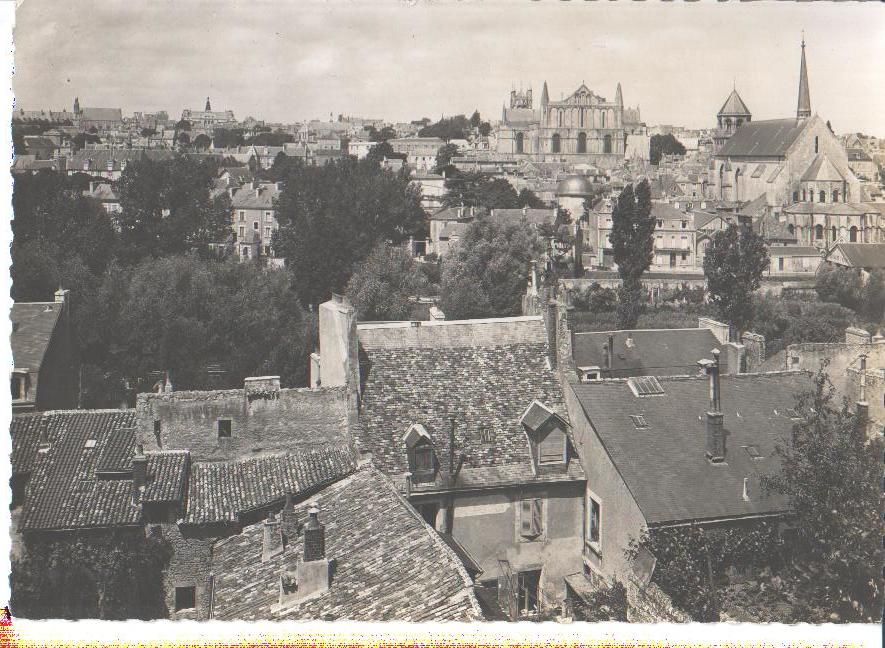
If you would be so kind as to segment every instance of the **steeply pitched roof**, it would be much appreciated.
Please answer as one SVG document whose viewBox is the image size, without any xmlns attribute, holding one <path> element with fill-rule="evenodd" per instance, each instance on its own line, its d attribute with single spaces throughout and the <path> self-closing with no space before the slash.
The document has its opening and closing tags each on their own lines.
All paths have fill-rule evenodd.
<svg viewBox="0 0 885 648">
<path fill-rule="evenodd" d="M 773 450 L 779 441 L 788 442 L 793 423 L 786 409 L 796 407 L 795 395 L 812 388 L 812 380 L 808 374 L 795 372 L 723 375 L 721 379 L 721 409 L 724 415 L 726 446 L 725 462 L 713 465 L 705 456 L 706 413 L 709 408 L 709 382 L 707 378 L 659 378 L 665 394 L 656 396 L 635 397 L 626 381 L 616 380 L 572 385 L 583 410 L 649 524 L 721 518 L 785 511 L 788 505 L 785 499 L 775 495 L 765 496 L 760 489 L 759 477 L 779 470 L 779 461 Z M 637 430 L 630 415 L 641 415 L 648 426 Z M 749 478 L 750 501 L 743 501 L 743 478 Z M 753 459 L 743 446 L 755 446 L 761 458 Z"/>
<path fill-rule="evenodd" d="M 132 479 L 101 479 L 96 468 L 99 458 L 109 443 L 121 434 L 135 436 L 135 410 L 78 410 L 47 412 L 41 414 L 45 442 L 49 446 L 45 452 L 38 451 L 29 485 L 22 525 L 24 531 L 137 525 L 141 520 L 141 507 L 132 503 Z M 182 498 L 187 460 L 186 452 L 157 452 L 148 454 L 148 481 L 144 496 L 147 501 L 165 501 Z"/>
<path fill-rule="evenodd" d="M 700 371 L 696 361 L 711 357 L 711 349 L 720 349 L 721 345 L 711 330 L 704 328 L 691 329 L 661 329 L 579 333 L 574 334 L 573 355 L 576 367 L 605 367 L 605 348 L 610 334 L 614 340 L 614 353 L 612 357 L 611 377 L 618 378 L 647 375 L 658 376 L 695 375 Z M 632 340 L 632 346 L 627 345 L 628 338 Z"/>
<path fill-rule="evenodd" d="M 428 526 L 396 490 L 391 482 L 375 468 L 368 466 L 328 487 L 295 508 L 298 519 L 306 519 L 308 507 L 318 506 L 320 520 L 325 527 L 325 555 L 334 564 L 328 591 L 275 612 L 273 608 L 279 603 L 279 578 L 282 570 L 295 570 L 303 553 L 303 534 L 289 540 L 281 554 L 262 563 L 262 523 L 249 526 L 240 534 L 220 541 L 213 546 L 212 568 L 215 574 L 213 617 L 221 620 L 308 619 L 383 621 L 481 621 L 481 611 L 472 589 L 472 582 L 459 559 L 434 529 Z"/>
<path fill-rule="evenodd" d="M 228 462 L 207 462 L 194 464 L 189 484 L 188 507 L 186 521 L 190 524 L 203 524 L 219 522 L 236 522 L 240 513 L 270 505 L 284 498 L 286 494 L 300 495 L 336 480 L 352 472 L 355 468 L 352 454 L 347 447 L 335 447 L 321 450 L 293 453 Z"/>
<path fill-rule="evenodd" d="M 730 94 L 718 113 L 718 116 L 750 116 L 750 112 L 749 110 L 735 89 Z"/>
<path fill-rule="evenodd" d="M 432 438 L 440 463 L 447 462 L 451 416 L 455 419 L 456 456 L 462 453 L 469 456 L 464 469 L 515 464 L 531 465 L 528 439 L 519 419 L 532 400 L 538 400 L 565 418 L 561 388 L 554 371 L 547 368 L 545 358 L 547 350 L 542 318 L 516 318 L 515 327 L 507 319 L 489 323 L 449 322 L 449 326 L 427 326 L 420 336 L 399 336 L 395 339 L 364 336 L 365 329 L 361 327 L 359 333 L 369 364 L 363 393 L 360 444 L 362 448 L 371 452 L 377 465 L 388 474 L 399 474 L 409 470 L 404 434 L 412 424 L 421 423 Z M 488 430 L 493 441 L 484 441 L 483 429 Z"/>
<path fill-rule="evenodd" d="M 727 141 L 716 155 L 717 158 L 738 157 L 783 157 L 787 151 L 803 130 L 806 122 L 798 122 L 794 119 L 777 119 L 775 120 L 754 121 L 743 124 Z"/>
<path fill-rule="evenodd" d="M 62 311 L 62 304 L 53 302 L 38 302 L 24 303 L 13 303 L 10 316 L 13 324 L 13 329 L 10 339 L 12 350 L 14 367 L 18 368 L 39 369 L 48 348 L 51 339 Z"/>
<path fill-rule="evenodd" d="M 843 174 L 836 168 L 825 154 L 818 154 L 801 177 L 801 182 L 841 182 L 845 180 Z"/>
<path fill-rule="evenodd" d="M 262 184 L 256 190 L 247 185 L 235 192 L 231 200 L 232 207 L 235 209 L 272 209 L 274 205 L 274 200 L 279 197 L 281 192 L 277 189 L 275 184 Z"/>
</svg>

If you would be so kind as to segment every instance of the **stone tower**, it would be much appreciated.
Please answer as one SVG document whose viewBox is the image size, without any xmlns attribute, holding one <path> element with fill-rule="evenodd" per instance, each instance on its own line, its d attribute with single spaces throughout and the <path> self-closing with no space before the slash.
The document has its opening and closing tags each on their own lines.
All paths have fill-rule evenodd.
<svg viewBox="0 0 885 648">
<path fill-rule="evenodd" d="M 810 95 L 806 63 L 804 33 L 801 44 L 801 57 L 799 87 L 797 113 L 797 119 L 802 120 L 811 116 L 811 112 Z"/>
<path fill-rule="evenodd" d="M 80 98 L 76 97 L 75 98 L 73 106 L 73 111 L 75 115 L 79 114 L 80 112 L 80 108 L 79 99 Z"/>
<path fill-rule="evenodd" d="M 207 95 L 207 98 L 205 106 L 205 112 L 211 112 L 211 106 L 210 99 Z"/>
</svg>

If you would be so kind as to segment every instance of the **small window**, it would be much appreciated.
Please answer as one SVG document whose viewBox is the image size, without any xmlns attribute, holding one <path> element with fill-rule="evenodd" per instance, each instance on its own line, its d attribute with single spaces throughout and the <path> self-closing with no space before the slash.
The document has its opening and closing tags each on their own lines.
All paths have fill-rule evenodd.
<svg viewBox="0 0 885 648">
<path fill-rule="evenodd" d="M 630 418 L 633 424 L 636 429 L 646 429 L 649 427 L 647 422 L 643 415 L 630 415 Z"/>
<path fill-rule="evenodd" d="M 539 445 L 539 460 L 541 464 L 556 463 L 560 463 L 565 461 L 566 449 L 566 434 L 558 427 L 551 430 Z"/>
<path fill-rule="evenodd" d="M 189 609 L 194 609 L 196 606 L 196 594 L 194 586 L 190 586 L 186 587 L 175 587 L 175 610 L 178 611 Z"/>
<path fill-rule="evenodd" d="M 272 237 L 272 228 L 270 227 L 265 227 L 264 230 L 264 234 L 265 238 L 269 238 L 268 239 Z"/>
<path fill-rule="evenodd" d="M 783 272 L 784 268 L 784 258 L 779 256 L 778 261 L 778 270 Z"/>
<path fill-rule="evenodd" d="M 242 222 L 246 221 L 245 220 L 245 211 L 239 211 L 239 220 Z"/>
<path fill-rule="evenodd" d="M 681 227 L 682 229 L 686 229 L 687 227 L 687 221 L 683 220 L 682 222 L 681 220 Z M 690 209 L 690 204 L 689 207 Z"/>
<path fill-rule="evenodd" d="M 257 231 L 258 229 L 259 231 L 259 222 L 257 221 L 253 221 L 253 230 Z"/>
<path fill-rule="evenodd" d="M 217 421 L 217 428 L 218 438 L 231 438 L 232 434 L 232 421 L 229 419 L 221 419 Z"/>
<path fill-rule="evenodd" d="M 754 460 L 763 458 L 756 445 L 749 445 L 747 446 L 743 446 L 748 455 Z"/>
<path fill-rule="evenodd" d="M 489 426 L 484 426 L 479 428 L 479 434 L 481 442 L 485 444 L 491 444 L 495 442 L 495 434 L 494 429 Z"/>
<path fill-rule="evenodd" d="M 238 232 L 239 230 L 239 238 L 242 240 L 244 236 L 244 233 L 245 231 L 243 226 L 240 226 Z"/>
<path fill-rule="evenodd" d="M 266 211 L 265 214 L 265 221 L 268 222 L 272 222 L 273 218 L 273 213 L 270 211 Z"/>
<path fill-rule="evenodd" d="M 417 472 L 433 472 L 433 449 L 428 445 L 423 446 L 419 446 L 414 449 L 414 467 Z"/>
<path fill-rule="evenodd" d="M 600 541 L 601 507 L 600 503 L 591 497 L 590 496 L 589 501 L 588 532 L 588 538 L 589 542 L 599 545 Z"/>
<path fill-rule="evenodd" d="M 526 539 L 534 539 L 541 535 L 542 531 L 542 499 L 536 497 L 524 499 L 520 503 L 520 535 Z"/>
</svg>

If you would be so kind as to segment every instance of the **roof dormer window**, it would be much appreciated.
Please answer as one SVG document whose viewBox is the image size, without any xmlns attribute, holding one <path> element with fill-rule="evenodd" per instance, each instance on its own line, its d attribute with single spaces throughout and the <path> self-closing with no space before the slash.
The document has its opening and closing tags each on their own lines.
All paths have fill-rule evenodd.
<svg viewBox="0 0 885 648">
<path fill-rule="evenodd" d="M 412 480 L 417 483 L 431 481 L 435 479 L 438 464 L 435 454 L 432 439 L 422 424 L 412 424 L 403 438 L 407 449 L 409 469 L 412 474 Z"/>
</svg>

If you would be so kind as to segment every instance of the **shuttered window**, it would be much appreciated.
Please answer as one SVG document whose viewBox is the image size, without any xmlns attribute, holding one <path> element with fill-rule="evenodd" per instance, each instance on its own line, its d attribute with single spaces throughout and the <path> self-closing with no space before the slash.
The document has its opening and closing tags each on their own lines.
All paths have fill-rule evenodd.
<svg viewBox="0 0 885 648">
<path fill-rule="evenodd" d="M 566 437 L 563 431 L 556 427 L 540 442 L 540 455 L 539 457 L 540 463 L 562 463 L 565 459 L 566 441 Z"/>
<path fill-rule="evenodd" d="M 541 534 L 543 530 L 542 521 L 542 504 L 543 500 L 540 498 L 529 498 L 521 500 L 520 519 L 521 526 L 520 531 L 523 538 L 535 538 Z"/>
</svg>

